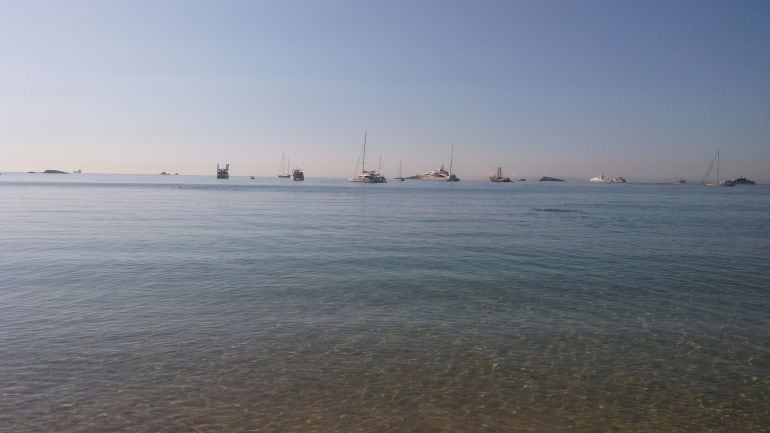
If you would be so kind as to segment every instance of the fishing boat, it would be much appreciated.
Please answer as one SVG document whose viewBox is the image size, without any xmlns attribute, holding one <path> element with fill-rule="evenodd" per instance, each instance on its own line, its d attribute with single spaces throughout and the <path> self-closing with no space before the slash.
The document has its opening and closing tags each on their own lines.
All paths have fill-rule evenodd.
<svg viewBox="0 0 770 433">
<path fill-rule="evenodd" d="M 496 174 L 489 177 L 490 181 L 493 182 L 497 183 L 502 182 L 504 183 L 511 182 L 511 179 L 503 176 L 501 167 L 498 167 L 497 170 Z"/>
<path fill-rule="evenodd" d="M 588 182 L 599 183 L 626 183 L 626 179 L 623 177 L 615 177 L 605 176 L 603 173 L 599 176 L 590 178 Z"/>
<path fill-rule="evenodd" d="M 290 178 L 291 176 L 289 173 L 288 169 L 289 165 L 286 160 L 285 156 L 285 152 L 282 152 L 282 156 L 280 168 L 279 169 L 278 178 Z"/>
<path fill-rule="evenodd" d="M 735 182 L 731 180 L 726 180 L 720 181 L 719 176 L 719 159 L 720 153 L 718 149 L 714 158 L 708 168 L 704 176 L 703 181 L 704 185 L 708 186 L 727 187 L 731 187 L 735 186 Z M 715 175 L 712 178 L 712 173 Z"/>
<path fill-rule="evenodd" d="M 360 155 L 360 157 L 357 162 L 356 169 L 354 176 L 348 178 L 348 182 L 369 183 L 387 183 L 385 176 L 375 170 L 366 170 L 365 163 L 367 140 L 367 131 L 365 131 L 365 136 Z M 358 169 L 360 163 L 361 171 L 359 174 Z"/>
<path fill-rule="evenodd" d="M 217 179 L 229 179 L 229 163 L 227 163 L 224 168 L 220 168 L 220 164 L 217 164 Z"/>
<path fill-rule="evenodd" d="M 453 165 L 453 145 L 452 147 L 450 157 L 450 168 L 448 172 L 445 168 L 445 166 L 442 162 L 441 168 L 437 170 L 432 170 L 422 175 L 422 180 L 433 181 L 445 181 L 456 182 L 460 180 L 456 175 L 452 173 Z"/>
<path fill-rule="evenodd" d="M 302 170 L 298 168 L 295 168 L 292 172 L 291 177 L 293 181 L 304 181 L 304 174 Z"/>
</svg>

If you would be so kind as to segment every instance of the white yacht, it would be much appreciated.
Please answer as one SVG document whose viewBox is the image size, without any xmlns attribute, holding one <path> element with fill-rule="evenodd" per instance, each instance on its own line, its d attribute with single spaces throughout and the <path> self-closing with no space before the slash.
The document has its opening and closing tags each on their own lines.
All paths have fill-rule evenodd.
<svg viewBox="0 0 770 433">
<path fill-rule="evenodd" d="M 448 172 L 445 168 L 445 166 L 442 162 L 441 168 L 438 170 L 432 170 L 422 175 L 422 180 L 435 181 L 446 181 L 455 182 L 460 180 L 456 175 L 452 173 L 453 159 L 453 146 L 452 148 L 450 159 L 450 168 Z"/>
<path fill-rule="evenodd" d="M 614 177 L 606 176 L 602 173 L 601 175 L 597 177 L 593 177 L 589 179 L 590 182 L 599 183 L 626 183 L 626 179 L 623 177 Z"/>
<path fill-rule="evenodd" d="M 367 131 L 365 131 L 365 138 L 362 146 L 361 155 L 357 163 L 356 170 L 356 174 L 348 179 L 349 182 L 368 183 L 387 183 L 385 176 L 375 170 L 365 170 L 365 162 L 367 139 Z M 358 166 L 360 162 L 361 168 L 361 173 L 358 172 Z"/>
<path fill-rule="evenodd" d="M 449 172 L 445 170 L 444 164 L 442 164 L 440 169 L 436 170 L 432 170 L 422 175 L 422 180 L 428 180 L 447 181 L 449 178 Z"/>
</svg>

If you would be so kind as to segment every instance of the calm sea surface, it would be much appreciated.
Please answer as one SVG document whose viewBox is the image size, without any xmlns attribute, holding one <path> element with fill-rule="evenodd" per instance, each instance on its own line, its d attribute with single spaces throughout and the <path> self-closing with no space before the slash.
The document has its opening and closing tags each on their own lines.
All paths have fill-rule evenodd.
<svg viewBox="0 0 770 433">
<path fill-rule="evenodd" d="M 216 179 L 188 176 L 2 174 L 0 178 L 0 432 L 221 432 L 225 431 L 317 432 L 768 432 L 770 421 L 770 186 L 709 188 L 698 185 L 591 185 L 587 183 L 516 182 L 512 184 L 403 182 L 380 185 L 351 184 L 340 180 Z"/>
</svg>

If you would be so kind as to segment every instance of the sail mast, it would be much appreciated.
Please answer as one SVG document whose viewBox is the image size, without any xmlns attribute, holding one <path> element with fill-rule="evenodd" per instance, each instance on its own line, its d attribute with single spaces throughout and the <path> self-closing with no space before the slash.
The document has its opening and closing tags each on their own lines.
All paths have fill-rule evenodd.
<svg viewBox="0 0 770 433">
<path fill-rule="evenodd" d="M 363 145 L 362 167 L 362 172 L 365 172 L 365 158 L 367 139 L 367 130 L 365 130 L 365 137 Z"/>
<path fill-rule="evenodd" d="M 719 184 L 719 151 L 718 149 L 716 156 L 716 183 Z"/>
<path fill-rule="evenodd" d="M 451 177 L 453 170 L 453 144 L 451 145 L 450 158 L 450 166 L 449 173 L 450 177 Z"/>
</svg>

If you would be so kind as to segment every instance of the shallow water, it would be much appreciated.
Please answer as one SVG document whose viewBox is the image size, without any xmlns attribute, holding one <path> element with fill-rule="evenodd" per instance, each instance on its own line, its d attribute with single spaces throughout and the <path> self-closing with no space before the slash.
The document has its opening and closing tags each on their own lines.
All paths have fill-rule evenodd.
<svg viewBox="0 0 770 433">
<path fill-rule="evenodd" d="M 442 432 L 493 431 L 576 432 L 602 431 L 719 432 L 767 432 L 770 416 L 770 186 L 707 188 L 696 185 L 600 185 L 538 182 L 441 184 L 415 181 L 366 186 L 333 180 L 217 179 L 189 176 L 58 175 L 2 174 L 0 194 L 0 431 L 153 431 L 409 431 Z"/>
</svg>

